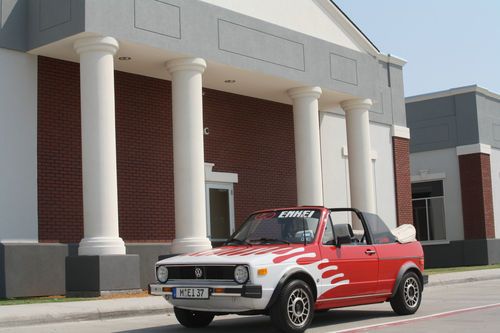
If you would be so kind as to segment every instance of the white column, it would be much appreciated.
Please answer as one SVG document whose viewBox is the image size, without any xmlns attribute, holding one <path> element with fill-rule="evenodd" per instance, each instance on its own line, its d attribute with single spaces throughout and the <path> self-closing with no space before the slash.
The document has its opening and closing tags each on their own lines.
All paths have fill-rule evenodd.
<svg viewBox="0 0 500 333">
<path fill-rule="evenodd" d="M 200 58 L 182 58 L 169 61 L 165 65 L 172 78 L 172 102 L 174 177 L 175 219 L 176 237 L 172 245 L 172 253 L 184 253 L 212 248 L 211 244 L 207 237 L 206 224 L 204 161 L 203 125 L 202 86 L 202 74 L 206 67 L 206 62 Z"/>
<path fill-rule="evenodd" d="M 323 205 L 322 171 L 321 166 L 320 134 L 318 100 L 322 92 L 321 88 L 317 87 L 300 87 L 288 90 L 288 94 L 293 101 L 294 132 L 295 140 L 297 191 L 298 205 Z"/>
<path fill-rule="evenodd" d="M 348 154 L 349 176 L 350 185 L 351 206 L 365 212 L 376 213 L 376 205 L 374 189 L 374 183 L 371 156 L 371 149 L 369 115 L 369 109 L 372 105 L 371 99 L 354 99 L 342 102 L 341 106 L 344 110 L 346 114 L 346 121 Z"/>
<path fill-rule="evenodd" d="M 80 57 L 81 113 L 82 139 L 82 164 L 83 186 L 84 222 L 84 237 L 80 242 L 79 255 L 108 255 L 125 254 L 125 246 L 123 240 L 119 237 L 118 216 L 116 155 L 115 122 L 114 81 L 114 68 L 113 57 L 119 46 L 117 41 L 111 37 L 90 37 L 77 40 L 74 44 L 74 48 Z"/>
</svg>

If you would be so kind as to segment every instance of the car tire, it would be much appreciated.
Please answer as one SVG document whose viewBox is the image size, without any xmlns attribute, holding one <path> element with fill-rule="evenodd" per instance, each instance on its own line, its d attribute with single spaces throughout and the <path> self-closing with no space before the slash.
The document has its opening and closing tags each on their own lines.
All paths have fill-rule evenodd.
<svg viewBox="0 0 500 333">
<path fill-rule="evenodd" d="M 212 321 L 214 317 L 214 314 L 210 312 L 199 311 L 195 311 L 183 309 L 174 306 L 174 312 L 176 317 L 180 324 L 188 328 L 199 328 L 208 326 Z"/>
<path fill-rule="evenodd" d="M 399 284 L 397 291 L 395 295 L 390 301 L 391 306 L 394 312 L 400 315 L 407 315 L 414 314 L 418 309 L 420 305 L 422 297 L 422 286 L 421 281 L 417 274 L 413 272 L 406 272 L 403 276 Z"/>
<path fill-rule="evenodd" d="M 308 284 L 301 280 L 292 280 L 285 285 L 281 291 L 279 296 L 275 303 L 271 306 L 270 313 L 271 321 L 276 328 L 287 333 L 300 333 L 305 331 L 312 321 L 314 314 L 314 303 L 315 303 L 311 289 Z"/>
</svg>

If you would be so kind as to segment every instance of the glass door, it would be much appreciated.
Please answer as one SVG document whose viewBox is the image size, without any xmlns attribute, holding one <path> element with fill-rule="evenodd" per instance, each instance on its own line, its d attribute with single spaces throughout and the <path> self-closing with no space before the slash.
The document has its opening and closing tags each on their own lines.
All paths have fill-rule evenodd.
<svg viewBox="0 0 500 333">
<path fill-rule="evenodd" d="M 233 184 L 217 183 L 206 183 L 207 213 L 207 237 L 214 242 L 222 242 L 227 240 L 234 231 L 234 209 Z"/>
</svg>

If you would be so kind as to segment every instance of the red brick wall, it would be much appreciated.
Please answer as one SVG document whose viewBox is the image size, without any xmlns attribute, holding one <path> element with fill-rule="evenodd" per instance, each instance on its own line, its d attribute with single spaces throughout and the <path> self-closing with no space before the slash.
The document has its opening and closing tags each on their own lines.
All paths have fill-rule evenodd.
<svg viewBox="0 0 500 333">
<path fill-rule="evenodd" d="M 171 86 L 169 81 L 162 80 L 120 72 L 115 72 L 117 160 L 118 183 L 119 223 L 120 236 L 125 240 L 137 242 L 146 241 L 165 241 L 175 238 L 174 220 L 173 157 L 171 115 Z"/>
<path fill-rule="evenodd" d="M 163 241 L 173 239 L 175 233 L 174 224 L 173 177 L 170 82 L 121 72 L 115 72 L 117 157 L 120 235 L 125 241 Z M 293 120 L 290 106 L 213 90 L 204 89 L 204 122 L 211 132 L 205 139 L 205 161 L 215 163 L 214 171 L 239 173 L 239 183 L 235 185 L 235 204 L 236 222 L 240 223 L 253 210 L 277 206 L 290 206 L 296 204 L 295 162 L 293 136 Z M 38 156 L 39 230 L 39 241 L 78 242 L 83 236 L 83 213 L 81 175 L 81 156 L 79 74 L 78 64 L 43 57 L 39 57 Z"/>
<path fill-rule="evenodd" d="M 459 161 L 462 203 L 464 230 L 464 235 L 465 239 L 476 239 L 495 238 L 495 233 L 493 213 L 492 187 L 491 176 L 490 155 L 478 153 L 459 156 Z"/>
<path fill-rule="evenodd" d="M 393 137 L 393 150 L 394 168 L 396 203 L 397 221 L 398 225 L 405 224 L 413 224 L 412 200 L 410 166 L 409 140 L 404 138 L 397 137 Z"/>
<path fill-rule="evenodd" d="M 239 183 L 235 185 L 235 218 L 237 224 L 243 222 L 244 218 L 254 210 L 277 207 L 284 207 L 296 205 L 296 181 L 292 106 L 206 89 L 204 99 L 204 125 L 209 128 L 210 135 L 205 136 L 205 161 L 215 164 L 214 171 L 239 173 Z"/>
<path fill-rule="evenodd" d="M 38 126 L 37 137 L 38 143 L 37 150 L 38 160 L 37 164 L 38 172 L 38 208 L 39 240 L 43 242 L 76 242 L 80 240 L 83 234 L 82 178 L 81 161 L 80 107 L 79 68 L 77 64 L 55 60 L 50 58 L 38 57 Z"/>
</svg>

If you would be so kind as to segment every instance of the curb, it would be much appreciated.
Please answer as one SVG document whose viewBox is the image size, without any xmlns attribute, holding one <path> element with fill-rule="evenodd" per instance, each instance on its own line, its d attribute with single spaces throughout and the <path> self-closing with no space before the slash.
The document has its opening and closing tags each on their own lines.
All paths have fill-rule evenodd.
<svg viewBox="0 0 500 333">
<path fill-rule="evenodd" d="M 101 320 L 131 317 L 135 317 L 162 314 L 169 314 L 173 313 L 173 308 L 165 300 L 165 305 L 161 306 L 155 306 L 139 308 L 137 307 L 103 310 L 98 307 L 91 306 L 87 309 L 83 311 L 68 311 L 40 313 L 32 314 L 24 312 L 18 315 L 1 315 L 1 308 L 4 306 L 0 306 L 0 328 L 3 328 L 49 324 L 83 321 Z M 90 303 L 96 301 L 84 301 Z"/>
<path fill-rule="evenodd" d="M 431 275 L 429 282 L 426 286 L 428 288 L 430 287 L 441 286 L 459 284 L 464 283 L 468 283 L 482 281 L 486 281 L 500 279 L 500 274 L 496 275 L 489 275 L 481 277 L 472 277 L 453 279 L 443 281 L 437 280 L 439 281 L 432 281 Z"/>
<path fill-rule="evenodd" d="M 46 324 L 51 324 L 68 322 L 100 320 L 153 315 L 162 314 L 166 314 L 170 315 L 173 311 L 173 307 L 164 300 L 165 304 L 149 306 L 131 306 L 112 309 L 103 309 L 98 306 L 92 306 L 92 302 L 98 301 L 84 301 L 89 303 L 89 307 L 83 311 L 58 311 L 33 313 L 25 312 L 14 315 L 2 315 L 0 310 L 0 328 L 27 326 Z M 492 280 L 500 279 L 500 273 L 493 275 L 474 277 L 459 278 L 446 280 L 437 280 L 437 274 L 433 279 L 431 275 L 426 288 L 441 286 Z M 30 306 L 28 305 L 14 305 L 11 307 L 22 306 Z M 5 306 L 0 306 L 0 309 Z"/>
</svg>

